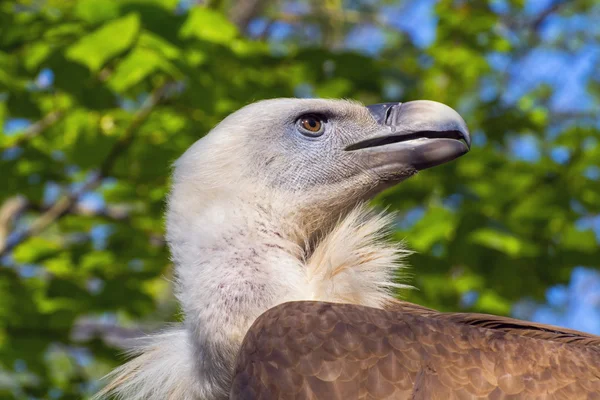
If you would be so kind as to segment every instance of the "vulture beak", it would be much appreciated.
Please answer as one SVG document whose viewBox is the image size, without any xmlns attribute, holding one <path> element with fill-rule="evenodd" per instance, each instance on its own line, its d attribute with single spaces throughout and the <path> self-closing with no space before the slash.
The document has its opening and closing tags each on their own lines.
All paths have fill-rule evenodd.
<svg viewBox="0 0 600 400">
<path fill-rule="evenodd" d="M 366 106 L 381 128 L 372 136 L 347 146 L 345 150 L 353 153 L 360 158 L 361 164 L 389 180 L 396 178 L 406 177 L 407 173 L 412 173 L 448 162 L 463 155 L 469 151 L 471 142 L 467 127 L 461 116 L 451 108 L 441 103 L 430 101 L 414 101 L 405 103 L 384 103 Z"/>
</svg>

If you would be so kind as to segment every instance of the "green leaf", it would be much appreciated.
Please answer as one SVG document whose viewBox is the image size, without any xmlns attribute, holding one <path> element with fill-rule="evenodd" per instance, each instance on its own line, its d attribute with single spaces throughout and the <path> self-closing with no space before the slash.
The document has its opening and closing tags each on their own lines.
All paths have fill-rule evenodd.
<svg viewBox="0 0 600 400">
<path fill-rule="evenodd" d="M 140 48 L 136 48 L 120 63 L 108 82 L 110 87 L 117 92 L 124 92 L 125 90 L 138 83 L 159 68 L 162 64 L 162 59 L 154 51 Z"/>
<path fill-rule="evenodd" d="M 172 63 L 155 51 L 147 48 L 136 47 L 117 67 L 114 73 L 109 80 L 109 86 L 114 90 L 121 93 L 138 83 L 158 70 L 168 73 L 169 75 L 181 78 L 183 75 Z"/>
<path fill-rule="evenodd" d="M 140 47 L 153 50 L 164 57 L 171 60 L 179 58 L 181 56 L 181 52 L 179 48 L 159 36 L 152 33 L 143 31 L 141 32 L 139 37 L 138 44 Z"/>
<path fill-rule="evenodd" d="M 41 258 L 49 256 L 57 252 L 61 247 L 55 242 L 39 237 L 34 237 L 15 248 L 13 255 L 15 261 L 19 263 L 32 263 L 40 260 Z"/>
<path fill-rule="evenodd" d="M 352 91 L 353 86 L 351 81 L 347 79 L 341 78 L 337 78 L 326 82 L 318 86 L 316 90 L 316 94 L 320 97 L 329 98 L 340 98 L 347 97 Z"/>
<path fill-rule="evenodd" d="M 513 257 L 524 256 L 533 256 L 538 253 L 536 246 L 526 242 L 526 241 L 508 233 L 489 228 L 481 228 L 471 233 L 468 239 L 472 242 L 507 254 Z"/>
<path fill-rule="evenodd" d="M 573 226 L 569 226 L 564 231 L 560 242 L 563 247 L 571 250 L 575 250 L 587 253 L 592 253 L 598 250 L 598 244 L 594 233 L 591 229 L 585 230 L 580 230 Z"/>
<path fill-rule="evenodd" d="M 211 9 L 196 7 L 190 13 L 187 20 L 180 30 L 180 36 L 183 38 L 191 38 L 193 37 L 210 42 L 222 44 L 226 44 L 237 36 L 237 28 L 220 13 Z"/>
<path fill-rule="evenodd" d="M 426 252 L 430 250 L 433 245 L 439 242 L 444 242 L 448 240 L 454 232 L 456 225 L 456 215 L 447 209 L 439 207 L 433 207 L 421 218 L 410 232 L 409 243 L 411 247 L 420 252 Z"/>
<path fill-rule="evenodd" d="M 70 59 L 85 65 L 92 71 L 96 72 L 109 60 L 130 48 L 134 42 L 140 27 L 139 15 L 132 13 L 126 16 L 108 23 L 92 33 L 84 37 L 68 48 L 65 55 Z"/>
<path fill-rule="evenodd" d="M 64 252 L 57 257 L 51 259 L 44 263 L 45 268 L 55 276 L 60 277 L 68 278 L 75 274 L 79 272 L 75 267 L 69 254 Z"/>
<path fill-rule="evenodd" d="M 48 56 L 51 53 L 52 47 L 49 43 L 43 42 L 37 42 L 28 47 L 26 51 L 27 55 L 25 59 L 25 67 L 29 70 L 33 70 L 37 68 Z"/>
<path fill-rule="evenodd" d="M 115 259 L 114 254 L 108 251 L 98 251 L 94 252 L 91 252 L 83 256 L 79 264 L 79 268 L 80 268 L 82 272 L 87 273 L 98 271 L 104 269 L 108 267 L 114 267 L 115 263 Z"/>
<path fill-rule="evenodd" d="M 5 121 L 7 117 L 7 107 L 6 102 L 0 102 L 0 149 L 6 148 L 9 142 L 8 138 L 5 134 L 4 131 L 5 125 Z"/>
<path fill-rule="evenodd" d="M 54 42 L 59 41 L 64 39 L 71 40 L 79 37 L 85 33 L 85 29 L 81 23 L 69 23 L 65 24 L 62 24 L 52 28 L 48 29 L 44 34 L 43 39 Z"/>
<path fill-rule="evenodd" d="M 475 305 L 476 308 L 483 312 L 495 314 L 500 315 L 509 315 L 511 308 L 511 302 L 497 294 L 496 292 L 490 290 L 486 290 L 482 293 L 481 293 Z"/>
<path fill-rule="evenodd" d="M 454 279 L 453 283 L 459 293 L 464 293 L 473 290 L 478 290 L 485 286 L 485 284 L 482 277 L 476 274 L 473 274 L 472 271 L 467 271 Z"/>
<path fill-rule="evenodd" d="M 76 16 L 87 23 L 94 24 L 113 19 L 118 17 L 119 11 L 119 3 L 113 0 L 80 0 L 76 2 L 75 13 Z"/>
</svg>

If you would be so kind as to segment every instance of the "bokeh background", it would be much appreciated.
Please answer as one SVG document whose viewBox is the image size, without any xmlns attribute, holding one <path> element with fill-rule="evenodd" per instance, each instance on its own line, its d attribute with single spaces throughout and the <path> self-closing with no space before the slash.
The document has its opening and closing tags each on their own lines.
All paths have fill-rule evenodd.
<svg viewBox="0 0 600 400">
<path fill-rule="evenodd" d="M 404 294 L 408 300 L 442 310 L 496 313 L 600 333 L 600 3 L 592 0 L 398 0 L 252 0 L 238 1 L 122 0 L 0 0 L 0 323 L 0 399 L 85 399 L 99 387 L 98 378 L 122 361 L 123 341 L 181 318 L 171 292 L 172 267 L 164 241 L 163 215 L 171 162 L 227 114 L 248 103 L 265 98 L 289 96 L 351 98 L 367 103 L 429 99 L 449 104 L 462 114 L 473 132 L 474 144 L 470 154 L 452 163 L 424 172 L 374 200 L 398 213 L 396 237 L 418 252 L 410 258 L 416 290 Z"/>
</svg>

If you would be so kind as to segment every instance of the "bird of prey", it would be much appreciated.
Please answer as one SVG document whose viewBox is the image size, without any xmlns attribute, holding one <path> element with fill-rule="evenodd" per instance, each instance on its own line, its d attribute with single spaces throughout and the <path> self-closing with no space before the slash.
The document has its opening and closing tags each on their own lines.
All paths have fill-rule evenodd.
<svg viewBox="0 0 600 400">
<path fill-rule="evenodd" d="M 379 104 L 367 107 L 352 101 L 312 99 L 274 99 L 251 104 L 225 118 L 219 125 L 189 148 L 176 163 L 167 210 L 167 238 L 176 268 L 176 293 L 185 317 L 182 324 L 143 339 L 132 352 L 136 357 L 115 371 L 103 394 L 126 399 L 215 400 L 234 399 L 600 399 L 600 338 L 584 333 L 490 315 L 439 312 L 395 299 L 393 295 L 407 250 L 385 239 L 391 219 L 363 204 L 374 195 L 424 169 L 453 160 L 469 151 L 470 137 L 464 121 L 454 110 L 440 103 L 425 101 Z"/>
</svg>

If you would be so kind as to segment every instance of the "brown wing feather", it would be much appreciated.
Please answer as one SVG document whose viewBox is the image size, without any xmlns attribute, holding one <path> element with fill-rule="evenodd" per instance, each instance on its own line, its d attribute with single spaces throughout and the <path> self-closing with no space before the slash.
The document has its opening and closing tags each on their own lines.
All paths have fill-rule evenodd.
<svg viewBox="0 0 600 400">
<path fill-rule="evenodd" d="M 389 302 L 386 309 L 400 312 L 426 316 L 437 319 L 451 321 L 455 323 L 502 331 L 517 335 L 530 337 L 539 339 L 586 346 L 600 346 L 600 337 L 598 336 L 578 331 L 550 325 L 530 322 L 506 317 L 475 313 L 443 313 L 417 305 L 411 303 L 400 301 Z"/>
<path fill-rule="evenodd" d="M 317 302 L 292 302 L 275 307 L 259 317 L 246 335 L 239 354 L 230 399 L 455 399 L 600 399 L 600 349 L 595 346 L 586 346 L 513 334 L 499 329 L 484 329 L 469 323 L 434 317 L 442 314 L 417 306 L 403 310 L 383 310 L 354 305 Z"/>
</svg>

